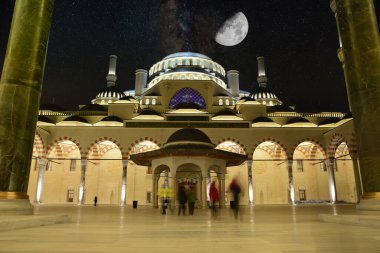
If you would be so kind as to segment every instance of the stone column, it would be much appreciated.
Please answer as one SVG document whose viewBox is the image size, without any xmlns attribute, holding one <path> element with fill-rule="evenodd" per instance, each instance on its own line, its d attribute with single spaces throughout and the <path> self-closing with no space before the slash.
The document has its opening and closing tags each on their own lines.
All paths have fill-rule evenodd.
<svg viewBox="0 0 380 253">
<path fill-rule="evenodd" d="M 202 180 L 201 184 L 202 190 L 201 198 L 202 204 L 202 208 L 207 208 L 207 179 L 208 179 L 207 174 L 203 174 L 202 172 Z"/>
<path fill-rule="evenodd" d="M 288 160 L 287 163 L 288 174 L 289 188 L 289 203 L 293 205 L 295 204 L 295 191 L 294 187 L 293 172 L 293 160 Z"/>
<path fill-rule="evenodd" d="M 173 194 L 172 203 L 172 207 L 176 207 L 177 201 L 178 190 L 177 187 L 177 180 L 176 173 L 172 172 L 171 174 L 172 178 L 172 184 Z"/>
<path fill-rule="evenodd" d="M 38 174 L 36 191 L 35 196 L 35 202 L 38 203 L 42 203 L 42 198 L 43 184 L 45 171 L 48 164 L 48 160 L 45 158 L 37 158 L 38 168 Z"/>
<path fill-rule="evenodd" d="M 78 198 L 78 205 L 80 205 L 84 204 L 85 192 L 85 176 L 87 168 L 87 160 L 83 159 L 81 161 L 81 173 L 80 182 Z"/>
<path fill-rule="evenodd" d="M 363 193 L 362 185 L 361 181 L 360 170 L 358 160 L 356 156 L 354 154 L 352 157 L 353 169 L 355 180 L 356 187 L 357 201 L 359 201 Z"/>
<path fill-rule="evenodd" d="M 337 199 L 336 185 L 335 178 L 335 160 L 334 158 L 330 158 L 328 161 L 328 176 L 329 186 L 330 200 L 332 204 L 336 203 Z"/>
<path fill-rule="evenodd" d="M 219 207 L 221 208 L 225 208 L 225 175 L 220 174 L 218 175 L 219 195 Z"/>
<path fill-rule="evenodd" d="M 251 205 L 251 207 L 254 203 L 253 184 L 253 178 L 252 167 L 253 161 L 251 160 L 247 160 L 248 178 L 248 191 L 249 205 Z"/>
<path fill-rule="evenodd" d="M 126 190 L 127 174 L 128 160 L 122 160 L 122 179 L 121 196 L 121 206 L 125 206 L 126 204 Z"/>
<path fill-rule="evenodd" d="M 336 15 L 338 29 L 342 43 L 343 65 L 346 79 L 346 83 L 349 94 L 349 101 L 353 116 L 355 132 L 358 140 L 358 146 L 360 169 L 364 193 L 364 198 L 375 198 L 380 199 L 380 129 L 379 125 L 380 121 L 380 38 L 373 0 L 331 0 L 331 7 Z"/>
<path fill-rule="evenodd" d="M 27 1 L 21 0 L 17 0 L 15 4 L 14 12 L 5 59 L 0 84 L 0 177 L 0 200 L 16 200 L 21 203 L 20 199 L 28 200 L 27 189 L 38 111 L 49 34 L 53 9 L 54 0 Z M 4 203 L 9 201 L 0 201 Z M 2 205 L 0 202 L 0 211 Z"/>
<path fill-rule="evenodd" d="M 158 174 L 154 172 L 153 175 L 152 190 L 153 202 L 152 200 L 153 207 L 158 208 L 158 195 L 157 197 L 158 191 L 157 193 L 158 189 L 159 174 Z"/>
</svg>

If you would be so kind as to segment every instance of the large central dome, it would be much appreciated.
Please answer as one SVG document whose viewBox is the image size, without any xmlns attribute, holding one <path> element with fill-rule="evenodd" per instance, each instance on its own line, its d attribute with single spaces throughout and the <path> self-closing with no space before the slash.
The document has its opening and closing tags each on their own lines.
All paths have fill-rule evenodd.
<svg viewBox="0 0 380 253">
<path fill-rule="evenodd" d="M 225 89 L 227 88 L 226 81 L 226 72 L 222 66 L 203 54 L 191 52 L 178 52 L 167 56 L 152 66 L 149 71 L 148 88 L 152 87 L 162 80 L 209 80 L 213 81 Z"/>
<path fill-rule="evenodd" d="M 192 57 L 203 58 L 208 60 L 212 60 L 212 59 L 205 55 L 199 53 L 191 52 L 176 52 L 178 53 L 174 53 L 167 56 L 162 60 L 164 60 L 172 58 L 181 57 Z"/>
</svg>

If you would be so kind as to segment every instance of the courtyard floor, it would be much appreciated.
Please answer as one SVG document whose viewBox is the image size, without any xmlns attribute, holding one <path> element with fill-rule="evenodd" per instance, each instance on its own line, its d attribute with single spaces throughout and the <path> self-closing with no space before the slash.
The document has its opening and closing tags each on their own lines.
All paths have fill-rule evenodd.
<svg viewBox="0 0 380 253">
<path fill-rule="evenodd" d="M 216 218 L 212 216 L 208 210 L 195 210 L 195 216 L 178 216 L 176 211 L 164 215 L 160 214 L 160 210 L 140 206 L 136 209 L 129 207 L 124 208 L 113 206 L 88 206 L 42 205 L 35 208 L 37 215 L 68 214 L 72 217 L 72 223 L 9 231 L 0 233 L 0 252 L 12 253 L 17 252 L 49 253 L 56 252 L 131 252 L 135 253 L 142 252 L 205 252 L 212 253 L 231 252 L 306 253 L 310 252 L 337 253 L 362 252 L 360 253 L 380 252 L 380 229 L 320 222 L 317 214 L 350 214 L 355 213 L 355 205 L 337 205 L 273 206 L 259 206 L 242 208 L 240 218 L 235 220 L 229 208 L 221 210 Z"/>
</svg>

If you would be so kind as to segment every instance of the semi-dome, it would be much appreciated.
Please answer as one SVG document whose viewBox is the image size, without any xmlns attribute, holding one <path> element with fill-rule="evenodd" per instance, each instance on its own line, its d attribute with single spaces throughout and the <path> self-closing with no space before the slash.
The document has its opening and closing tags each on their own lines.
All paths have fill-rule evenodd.
<svg viewBox="0 0 380 253">
<path fill-rule="evenodd" d="M 236 113 L 231 109 L 229 108 L 225 108 L 217 112 L 214 116 L 214 117 L 221 116 L 236 116 Z"/>
<path fill-rule="evenodd" d="M 253 125 L 255 123 L 272 123 L 273 121 L 273 120 L 267 117 L 258 117 L 253 120 L 252 121 Z"/>
<path fill-rule="evenodd" d="M 139 115 L 153 115 L 160 116 L 162 115 L 158 112 L 152 109 L 148 108 L 144 109 L 143 109 Z"/>
<path fill-rule="evenodd" d="M 200 146 L 204 148 L 213 148 L 214 146 L 209 137 L 203 132 L 197 129 L 191 128 L 185 128 L 177 131 L 172 134 L 168 139 L 165 145 L 163 146 L 166 148 L 170 147 L 171 148 L 175 146 L 176 147 L 180 146 L 185 147 L 189 147 Z"/>
</svg>

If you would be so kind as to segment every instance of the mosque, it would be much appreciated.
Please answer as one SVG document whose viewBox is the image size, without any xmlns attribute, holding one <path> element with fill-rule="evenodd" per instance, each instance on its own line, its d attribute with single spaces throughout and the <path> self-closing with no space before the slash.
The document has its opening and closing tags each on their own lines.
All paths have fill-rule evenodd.
<svg viewBox="0 0 380 253">
<path fill-rule="evenodd" d="M 220 206 L 227 206 L 231 198 L 228 186 L 235 177 L 243 187 L 241 205 L 332 203 L 357 203 L 362 192 L 357 153 L 357 146 L 351 115 L 339 112 L 323 112 L 313 113 L 297 112 L 295 107 L 285 105 L 277 95 L 271 91 L 265 70 L 264 57 L 258 57 L 258 87 L 252 92 L 239 90 L 239 72 L 235 70 L 226 71 L 222 66 L 206 56 L 198 53 L 182 52 L 169 55 L 155 64 L 148 70 L 140 69 L 135 72 L 135 90 L 123 91 L 118 88 L 116 70 L 117 56 L 111 55 L 106 87 L 97 94 L 92 101 L 75 111 L 67 111 L 56 105 L 42 105 L 39 112 L 29 179 L 28 194 L 32 202 L 52 204 L 92 204 L 96 195 L 99 204 L 118 205 L 136 204 L 157 207 L 160 201 L 158 193 L 161 188 L 171 188 L 175 196 L 179 186 L 190 185 L 196 190 L 198 207 L 206 207 L 208 203 L 208 186 L 215 180 L 221 197 Z"/>
</svg>

